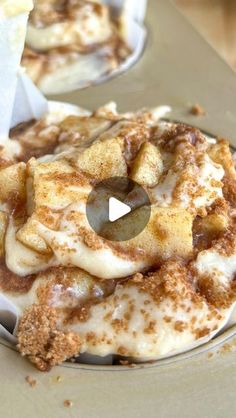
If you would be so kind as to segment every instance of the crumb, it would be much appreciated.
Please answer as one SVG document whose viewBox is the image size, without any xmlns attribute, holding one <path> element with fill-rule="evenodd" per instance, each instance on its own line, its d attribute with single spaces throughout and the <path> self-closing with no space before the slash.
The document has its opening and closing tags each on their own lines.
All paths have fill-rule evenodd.
<svg viewBox="0 0 236 418">
<path fill-rule="evenodd" d="M 134 363 L 129 363 L 129 361 L 127 360 L 119 360 L 120 365 L 129 366 L 127 367 L 132 368 L 136 367 L 136 364 Z"/>
<path fill-rule="evenodd" d="M 56 379 L 56 380 L 58 383 L 62 381 L 62 377 L 61 376 L 57 376 Z"/>
<path fill-rule="evenodd" d="M 207 356 L 209 359 L 213 357 L 213 353 L 211 352 L 209 352 Z"/>
<path fill-rule="evenodd" d="M 192 106 L 190 110 L 190 113 L 193 115 L 198 116 L 202 116 L 206 114 L 206 113 L 203 107 L 198 104 L 196 104 Z"/>
<path fill-rule="evenodd" d="M 143 274 L 139 273 L 136 273 L 133 278 L 133 280 L 135 283 L 139 283 L 143 281 Z"/>
<path fill-rule="evenodd" d="M 26 376 L 25 379 L 28 384 L 32 387 L 35 387 L 37 383 L 37 381 L 33 378 L 30 376 Z"/>
<path fill-rule="evenodd" d="M 49 371 L 53 365 L 59 364 L 68 359 L 75 356 L 79 351 L 81 343 L 79 336 L 73 332 L 67 331 L 63 332 L 57 329 L 57 311 L 54 309 L 46 305 L 37 305 L 35 304 L 26 310 L 19 324 L 18 337 L 18 348 L 23 356 L 27 356 L 36 366 L 40 371 Z"/>
<path fill-rule="evenodd" d="M 127 360 L 119 360 L 120 365 L 129 365 L 129 361 Z"/>
<path fill-rule="evenodd" d="M 73 404 L 72 401 L 67 399 L 68 400 L 64 400 L 64 406 L 70 408 L 68 407 L 72 407 Z"/>
<path fill-rule="evenodd" d="M 135 363 L 131 363 L 127 366 L 130 368 L 135 368 L 137 365 Z"/>
</svg>

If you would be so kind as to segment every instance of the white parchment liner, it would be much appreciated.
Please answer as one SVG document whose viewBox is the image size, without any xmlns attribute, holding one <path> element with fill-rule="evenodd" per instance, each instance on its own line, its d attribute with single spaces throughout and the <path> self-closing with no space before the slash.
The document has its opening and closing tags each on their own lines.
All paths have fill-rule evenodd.
<svg viewBox="0 0 236 418">
<path fill-rule="evenodd" d="M 28 121 L 32 119 L 39 119 L 48 112 L 48 103 L 46 99 L 36 86 L 33 83 L 29 77 L 21 70 L 18 75 L 17 84 L 13 109 L 10 127 L 13 127 L 20 123 Z"/>
<path fill-rule="evenodd" d="M 21 73 L 20 68 L 20 63 L 25 41 L 28 13 L 22 13 L 11 16 L 5 16 L 0 6 L 0 96 L 0 143 L 6 145 L 8 140 L 10 128 L 18 123 L 26 121 L 36 117 L 41 117 L 47 110 L 47 101 L 26 76 Z"/>
<path fill-rule="evenodd" d="M 71 65 L 66 66 L 42 77 L 38 85 L 41 90 L 44 94 L 58 94 L 87 87 L 92 84 L 97 84 L 105 81 L 126 71 L 137 62 L 143 51 L 145 44 L 147 33 L 146 29 L 143 25 L 146 12 L 147 0 L 105 0 L 104 3 L 111 7 L 115 14 L 122 14 L 125 31 L 125 38 L 132 52 L 122 64 L 116 69 L 108 73 L 101 74 L 101 68 L 103 60 L 99 55 L 99 51 L 91 54 L 86 54 L 79 57 L 78 61 Z"/>
<path fill-rule="evenodd" d="M 0 77 L 0 137 L 1 143 L 7 140 L 12 117 L 13 108 L 17 83 L 17 76 L 24 44 L 28 14 L 24 13 L 20 15 L 8 17 L 0 16 Z"/>
</svg>

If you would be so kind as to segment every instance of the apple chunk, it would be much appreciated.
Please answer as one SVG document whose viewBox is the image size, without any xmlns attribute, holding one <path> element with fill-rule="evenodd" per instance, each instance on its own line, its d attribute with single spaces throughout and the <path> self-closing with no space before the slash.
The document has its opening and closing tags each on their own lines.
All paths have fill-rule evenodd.
<svg viewBox="0 0 236 418">
<path fill-rule="evenodd" d="M 160 152 L 156 146 L 148 142 L 142 143 L 142 145 L 133 163 L 131 171 L 131 179 L 141 185 L 148 187 L 154 187 L 158 182 L 163 170 L 163 163 L 162 158 Z"/>
<path fill-rule="evenodd" d="M 162 261 L 175 257 L 189 258 L 192 254 L 193 248 L 192 232 L 193 216 L 187 210 L 180 208 L 164 208 L 153 206 L 150 219 L 144 230 L 132 239 L 125 241 L 118 242 L 114 245 L 120 251 L 134 259 L 141 257 L 147 260 L 149 265 L 157 264 Z M 129 236 L 135 235 L 136 227 L 142 221 L 144 214 L 144 210 L 148 208 L 144 206 L 133 211 L 129 214 L 113 223 L 106 224 L 103 229 L 103 236 L 110 240 L 115 240 L 119 241 L 120 234 L 123 228 L 129 229 Z"/>
<path fill-rule="evenodd" d="M 1 170 L 0 173 L 0 200 L 5 201 L 10 198 L 12 194 L 17 194 L 19 198 L 23 200 L 25 198 L 26 188 L 26 166 L 24 162 L 15 164 Z"/>
<path fill-rule="evenodd" d="M 77 166 L 84 172 L 92 176 L 98 180 L 102 180 L 110 177 L 121 176 L 127 176 L 127 168 L 125 159 L 123 153 L 123 142 L 117 138 L 113 138 L 106 140 L 98 140 L 92 144 L 92 146 L 79 153 L 77 157 Z"/>
</svg>

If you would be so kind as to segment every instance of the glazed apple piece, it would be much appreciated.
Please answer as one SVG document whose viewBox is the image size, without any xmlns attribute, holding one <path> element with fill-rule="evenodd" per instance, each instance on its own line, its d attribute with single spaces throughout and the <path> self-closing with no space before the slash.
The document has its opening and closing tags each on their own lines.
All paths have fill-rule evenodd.
<svg viewBox="0 0 236 418">
<path fill-rule="evenodd" d="M 163 163 L 161 155 L 157 147 L 152 144 L 148 142 L 142 143 L 142 145 L 133 163 L 130 177 L 139 184 L 144 186 L 151 187 L 156 186 L 158 182 L 163 171 Z"/>
</svg>

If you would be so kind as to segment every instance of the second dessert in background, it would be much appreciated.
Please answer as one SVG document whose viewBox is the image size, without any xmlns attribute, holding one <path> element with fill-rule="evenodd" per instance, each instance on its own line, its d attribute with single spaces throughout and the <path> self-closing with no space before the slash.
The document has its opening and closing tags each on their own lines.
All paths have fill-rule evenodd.
<svg viewBox="0 0 236 418">
<path fill-rule="evenodd" d="M 86 86 L 117 69 L 121 63 L 125 61 L 131 53 L 131 48 L 127 45 L 125 25 L 122 12 L 115 17 L 112 9 L 99 0 L 94 1 L 80 0 L 35 0 L 35 6 L 30 16 L 26 41 L 26 45 L 22 61 L 22 65 L 26 67 L 28 74 L 44 93 L 57 93 Z"/>
</svg>

